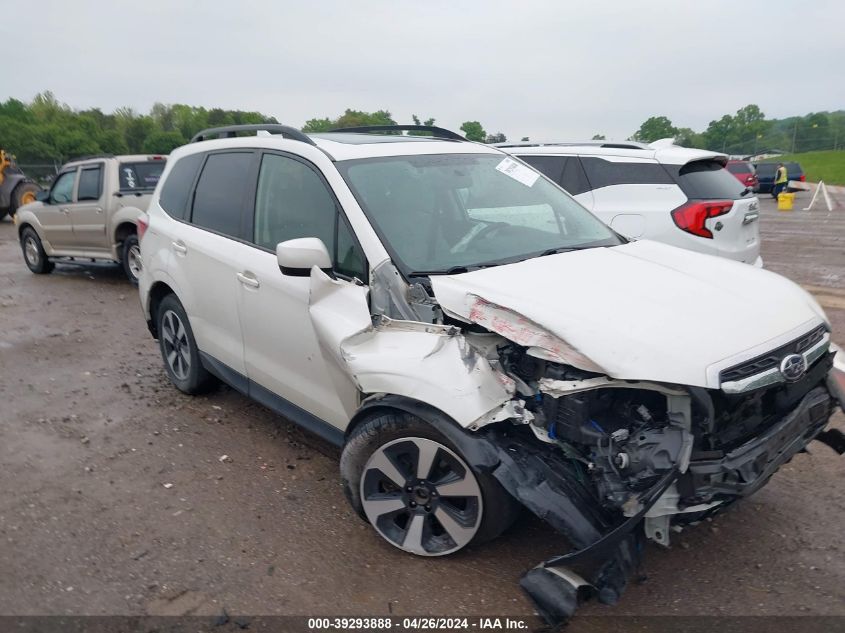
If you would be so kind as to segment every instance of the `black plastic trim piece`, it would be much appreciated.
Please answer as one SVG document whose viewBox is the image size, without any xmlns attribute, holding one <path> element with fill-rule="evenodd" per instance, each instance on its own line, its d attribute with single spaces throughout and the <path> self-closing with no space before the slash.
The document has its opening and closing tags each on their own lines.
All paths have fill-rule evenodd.
<svg viewBox="0 0 845 633">
<path fill-rule="evenodd" d="M 200 352 L 202 364 L 209 372 L 241 393 L 246 395 L 280 415 L 336 446 L 340 447 L 345 443 L 344 431 L 308 412 L 291 402 L 249 379 L 242 374 L 204 352 Z"/>
<path fill-rule="evenodd" d="M 249 396 L 261 404 L 269 408 L 278 414 L 288 419 L 332 444 L 338 447 L 343 446 L 345 438 L 343 430 L 337 428 L 308 412 L 291 402 L 252 381 L 249 381 Z"/>
<path fill-rule="evenodd" d="M 193 136 L 189 143 L 194 143 L 209 139 L 209 137 L 224 138 L 229 138 L 236 137 L 239 132 L 252 132 L 265 131 L 271 134 L 275 134 L 280 135 L 291 140 L 296 140 L 316 147 L 316 143 L 309 137 L 298 129 L 288 126 L 277 124 L 250 124 L 248 125 L 236 125 L 205 129 Z"/>
<path fill-rule="evenodd" d="M 204 368 L 212 374 L 241 393 L 247 395 L 249 390 L 248 378 L 211 356 L 201 351 L 200 352 L 201 361 Z"/>
<path fill-rule="evenodd" d="M 371 126 L 360 126 L 332 129 L 328 133 L 355 133 L 388 132 L 413 131 L 428 132 L 432 134 L 432 138 L 469 142 L 466 138 L 455 132 L 440 127 L 421 125 L 373 125 Z"/>
</svg>

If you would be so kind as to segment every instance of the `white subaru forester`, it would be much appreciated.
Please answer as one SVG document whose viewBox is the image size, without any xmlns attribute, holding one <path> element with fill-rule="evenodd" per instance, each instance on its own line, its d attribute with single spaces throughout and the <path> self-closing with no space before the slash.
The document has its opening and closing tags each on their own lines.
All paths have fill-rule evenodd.
<svg viewBox="0 0 845 633">
<path fill-rule="evenodd" d="M 542 615 L 552 623 L 570 616 L 579 598 L 593 592 L 607 604 L 615 601 L 637 563 L 644 537 L 668 545 L 670 530 L 703 519 L 760 488 L 776 470 L 815 438 L 843 451 L 842 434 L 825 428 L 837 402 L 845 402 L 845 369 L 830 340 L 829 325 L 821 307 L 802 289 L 783 277 L 748 265 L 648 241 L 629 242 L 596 219 L 552 181 L 496 148 L 474 143 L 435 127 L 358 128 L 309 136 L 286 126 L 260 125 L 207 130 L 172 154 L 142 223 L 140 301 L 171 381 L 185 393 L 198 393 L 220 380 L 343 448 L 340 471 L 348 500 L 385 540 L 406 552 L 440 556 L 503 533 L 524 506 L 567 536 L 574 550 L 529 570 L 521 582 Z"/>
</svg>

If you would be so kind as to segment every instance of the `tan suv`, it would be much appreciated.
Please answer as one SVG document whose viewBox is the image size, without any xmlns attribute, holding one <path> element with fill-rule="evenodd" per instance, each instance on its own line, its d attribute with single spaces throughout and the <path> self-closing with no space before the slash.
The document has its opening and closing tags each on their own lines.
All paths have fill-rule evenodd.
<svg viewBox="0 0 845 633">
<path fill-rule="evenodd" d="M 54 267 L 53 259 L 61 258 L 110 260 L 121 264 L 129 280 L 136 284 L 142 266 L 136 225 L 139 215 L 146 210 L 152 193 L 164 169 L 166 157 L 159 155 L 132 155 L 128 156 L 100 156 L 72 161 L 64 166 L 55 179 L 49 191 L 38 194 L 38 201 L 20 207 L 14 218 L 17 227 L 25 262 L 31 271 L 37 274 L 50 273 Z"/>
</svg>

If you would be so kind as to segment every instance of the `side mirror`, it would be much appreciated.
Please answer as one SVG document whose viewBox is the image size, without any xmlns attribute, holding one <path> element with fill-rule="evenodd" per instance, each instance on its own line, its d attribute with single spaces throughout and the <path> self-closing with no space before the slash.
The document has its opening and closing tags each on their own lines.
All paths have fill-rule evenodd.
<svg viewBox="0 0 845 633">
<path fill-rule="evenodd" d="M 309 276 L 313 265 L 325 271 L 330 271 L 332 267 L 331 259 L 325 245 L 319 238 L 310 237 L 289 240 L 279 243 L 276 248 L 278 264 L 283 275 L 305 277 Z"/>
<path fill-rule="evenodd" d="M 50 196 L 49 191 L 41 190 L 36 193 L 36 200 L 44 203 L 49 204 L 49 200 Z"/>
</svg>

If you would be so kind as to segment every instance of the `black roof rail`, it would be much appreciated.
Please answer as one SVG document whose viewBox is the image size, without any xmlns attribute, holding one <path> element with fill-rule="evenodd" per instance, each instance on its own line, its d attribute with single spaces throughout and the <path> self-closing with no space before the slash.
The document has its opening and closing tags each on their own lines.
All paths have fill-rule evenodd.
<svg viewBox="0 0 845 633">
<path fill-rule="evenodd" d="M 432 137 L 449 140 L 462 141 L 467 142 L 466 138 L 457 133 L 437 126 L 419 125 L 410 125 L 381 125 L 359 126 L 340 128 L 329 130 L 330 133 L 358 133 L 414 131 L 427 132 L 431 133 Z"/>
<path fill-rule="evenodd" d="M 291 140 L 297 140 L 312 145 L 317 145 L 312 139 L 298 129 L 289 126 L 277 124 L 245 124 L 243 125 L 235 125 L 205 129 L 199 132 L 192 137 L 189 143 L 199 142 L 211 138 L 232 138 L 237 136 L 239 132 L 254 132 L 263 131 L 273 134 L 280 135 Z"/>
</svg>

